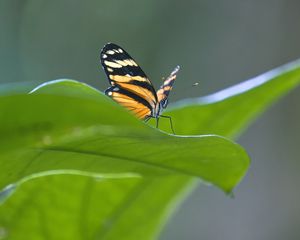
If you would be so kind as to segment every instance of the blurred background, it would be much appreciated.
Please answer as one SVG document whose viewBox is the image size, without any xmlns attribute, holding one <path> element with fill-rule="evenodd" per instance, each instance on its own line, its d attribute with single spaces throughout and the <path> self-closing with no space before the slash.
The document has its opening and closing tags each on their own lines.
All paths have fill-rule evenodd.
<svg viewBox="0 0 300 240">
<path fill-rule="evenodd" d="M 258 0 L 248 1 L 230 0 L 226 1 L 192 0 L 181 1 L 171 0 L 160 1 L 156 0 L 144 1 L 136 0 L 116 1 L 90 0 L 86 1 L 72 0 L 0 0 L 0 83 L 34 81 L 42 82 L 60 78 L 70 78 L 88 83 L 102 91 L 109 85 L 99 63 L 99 51 L 106 42 L 113 42 L 122 46 L 137 60 L 157 88 L 164 77 L 177 65 L 181 65 L 181 70 L 170 98 L 171 102 L 188 97 L 204 96 L 260 74 L 300 57 L 300 2 L 295 0 Z M 275 105 L 256 121 L 238 141 L 246 148 L 252 159 L 252 164 L 247 176 L 236 189 L 234 198 L 227 197 L 216 188 L 201 186 L 186 200 L 170 221 L 159 239 L 164 240 L 187 239 L 254 240 L 279 239 L 300 240 L 300 191 L 299 187 L 300 179 L 299 145 L 300 139 L 300 97 L 299 89 L 294 91 Z"/>
</svg>

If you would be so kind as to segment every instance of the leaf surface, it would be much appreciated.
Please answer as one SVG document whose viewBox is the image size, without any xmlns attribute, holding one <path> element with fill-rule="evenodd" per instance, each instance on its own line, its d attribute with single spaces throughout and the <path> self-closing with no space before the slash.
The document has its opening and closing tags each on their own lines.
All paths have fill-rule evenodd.
<svg viewBox="0 0 300 240">
<path fill-rule="evenodd" d="M 191 187 L 195 185 L 193 178 L 182 175 L 164 175 L 154 178 L 150 177 L 144 178 L 131 177 L 119 179 L 95 178 L 76 175 L 55 175 L 31 180 L 22 184 L 19 190 L 0 207 L 0 235 L 5 236 L 9 239 L 20 239 L 26 234 L 32 239 L 44 239 L 45 235 L 50 239 L 64 239 L 64 235 L 74 239 L 104 239 L 119 239 L 120 234 L 126 239 L 153 239 L 158 233 L 162 226 L 174 211 L 176 205 L 182 201 Z M 298 85 L 300 80 L 300 72 L 299 61 L 290 64 L 236 86 L 204 98 L 193 99 L 175 104 L 167 113 L 172 116 L 176 133 L 189 134 L 220 134 L 232 138 L 238 135 L 266 109 L 279 98 Z M 161 120 L 161 128 L 169 132 L 169 125 Z M 83 91 L 73 91 L 80 98 L 86 95 L 79 96 Z M 60 224 L 64 224 L 64 234 L 60 230 Z M 62 91 L 57 95 L 66 95 L 66 91 Z"/>
</svg>

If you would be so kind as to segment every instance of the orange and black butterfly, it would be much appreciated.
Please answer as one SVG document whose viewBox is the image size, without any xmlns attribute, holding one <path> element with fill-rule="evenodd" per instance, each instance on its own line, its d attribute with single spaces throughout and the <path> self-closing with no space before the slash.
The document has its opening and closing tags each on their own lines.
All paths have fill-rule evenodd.
<svg viewBox="0 0 300 240">
<path fill-rule="evenodd" d="M 158 123 L 159 117 L 169 118 L 173 132 L 172 122 L 170 117 L 161 115 L 162 110 L 167 107 L 168 101 L 168 96 L 171 90 L 176 77 L 176 75 L 179 70 L 179 66 L 176 67 L 171 74 L 167 77 L 162 85 L 157 92 L 155 90 L 151 82 L 143 71 L 136 62 L 124 49 L 117 45 L 112 43 L 107 43 L 101 51 L 101 63 L 111 85 L 105 92 L 105 94 L 112 98 L 112 99 L 132 112 L 140 119 L 147 121 L 151 118 L 156 118 L 156 125 L 158 128 Z"/>
</svg>

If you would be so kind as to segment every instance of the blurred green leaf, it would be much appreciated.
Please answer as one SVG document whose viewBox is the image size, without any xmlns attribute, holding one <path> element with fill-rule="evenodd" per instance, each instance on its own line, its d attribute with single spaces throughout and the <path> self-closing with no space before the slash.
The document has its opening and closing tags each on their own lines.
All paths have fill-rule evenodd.
<svg viewBox="0 0 300 240">
<path fill-rule="evenodd" d="M 166 114 L 172 117 L 176 133 L 181 134 L 216 134 L 232 138 L 238 135 L 252 122 L 256 119 L 256 117 L 264 111 L 277 100 L 299 84 L 300 80 L 300 61 L 298 60 L 275 69 L 249 80 L 223 90 L 208 96 L 180 101 L 171 106 Z M 162 121 L 161 128 L 166 130 L 170 129 L 168 123 Z"/>
<path fill-rule="evenodd" d="M 154 234 L 159 226 L 163 214 L 166 210 L 166 206 L 172 201 L 178 201 L 185 196 L 184 191 L 180 196 L 177 189 L 184 189 L 185 181 L 183 176 L 176 176 L 149 178 L 105 179 L 98 179 L 75 175 L 54 175 L 41 178 L 37 178 L 24 183 L 19 191 L 16 192 L 0 209 L 0 225 L 8 239 L 24 239 L 24 235 L 33 239 L 121 239 L 140 239 L 152 239 Z M 178 199 L 173 199 L 175 194 Z"/>
<path fill-rule="evenodd" d="M 166 220 L 174 210 L 176 205 L 186 196 L 185 190 L 194 185 L 191 177 L 182 176 L 169 176 L 138 178 L 114 179 L 99 181 L 84 176 L 56 175 L 32 180 L 25 183 L 0 209 L 0 224 L 3 228 L 2 233 L 12 239 L 20 239 L 30 232 L 30 239 L 45 239 L 45 235 L 50 239 L 64 239 L 68 238 L 81 239 L 118 239 L 122 235 L 124 239 L 153 239 L 157 234 Z M 177 104 L 167 113 L 172 116 L 176 133 L 206 133 L 218 133 L 230 137 L 240 134 L 242 130 L 272 103 L 298 84 L 300 80 L 300 71 L 299 64 L 297 62 L 278 69 L 242 84 L 214 95 Z M 161 120 L 161 127 L 169 131 L 169 125 Z M 64 225 L 64 234 L 60 230 L 60 225 Z M 149 131 L 143 125 L 142 130 Z M 113 111 L 123 111 L 117 108 Z M 17 214 L 20 220 L 16 221 Z M 60 94 L 65 95 L 64 90 Z M 28 219 L 32 220 L 29 225 Z M 26 209 L 25 205 L 30 205 Z M 103 213 L 106 208 L 107 212 Z"/>
</svg>

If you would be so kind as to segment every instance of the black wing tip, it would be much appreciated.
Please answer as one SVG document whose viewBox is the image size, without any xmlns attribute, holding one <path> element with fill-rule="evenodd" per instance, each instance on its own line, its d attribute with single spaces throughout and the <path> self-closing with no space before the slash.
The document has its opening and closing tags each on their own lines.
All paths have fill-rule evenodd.
<svg viewBox="0 0 300 240">
<path fill-rule="evenodd" d="M 100 52 L 100 57 L 102 65 L 104 60 L 103 58 L 103 54 L 104 56 L 106 52 L 110 50 L 121 49 L 124 53 L 128 54 L 123 48 L 116 44 L 111 42 L 107 42 L 109 43 L 106 43 L 103 47 Z"/>
<path fill-rule="evenodd" d="M 106 52 L 104 51 L 111 50 L 121 48 L 120 46 L 114 43 L 110 42 L 109 42 L 105 44 L 101 50 L 101 53 Z"/>
</svg>

